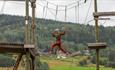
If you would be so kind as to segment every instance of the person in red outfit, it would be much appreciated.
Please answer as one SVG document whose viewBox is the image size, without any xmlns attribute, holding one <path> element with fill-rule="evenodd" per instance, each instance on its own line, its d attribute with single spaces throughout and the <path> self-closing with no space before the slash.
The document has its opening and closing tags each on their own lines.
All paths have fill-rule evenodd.
<svg viewBox="0 0 115 70">
<path fill-rule="evenodd" d="M 52 36 L 56 38 L 56 40 L 52 45 L 49 51 L 50 51 L 51 53 L 55 46 L 56 47 L 57 46 L 59 50 L 60 50 L 64 53 L 67 54 L 67 52 L 62 48 L 61 43 L 62 45 L 61 39 L 64 34 L 65 36 L 65 31 L 61 32 L 59 29 L 55 29 L 55 30 L 56 31 L 52 32 Z"/>
</svg>

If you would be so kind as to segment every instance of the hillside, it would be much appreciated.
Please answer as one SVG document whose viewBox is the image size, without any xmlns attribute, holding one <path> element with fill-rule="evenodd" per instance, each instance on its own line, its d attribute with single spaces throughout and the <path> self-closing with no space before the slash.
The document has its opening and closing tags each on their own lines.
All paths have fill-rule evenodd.
<svg viewBox="0 0 115 70">
<path fill-rule="evenodd" d="M 36 35 L 39 40 L 39 45 L 41 45 L 42 47 L 42 45 L 46 46 L 50 45 L 48 43 L 53 40 L 55 39 L 51 37 L 51 32 L 55 29 L 57 28 L 62 29 L 64 26 L 66 33 L 67 34 L 63 37 L 63 41 L 68 43 L 72 45 L 79 44 L 81 43 L 85 45 L 86 43 L 90 42 L 94 42 L 95 40 L 95 34 L 94 27 L 89 25 L 77 24 L 69 23 L 68 21 L 68 23 L 56 21 L 56 22 L 52 20 L 36 19 Z M 0 15 L 0 37 L 1 41 L 19 42 L 23 42 L 24 40 L 24 17 L 18 16 L 2 15 Z M 109 43 L 107 44 L 111 46 L 115 44 L 115 35 L 114 37 L 115 31 L 115 27 L 105 27 L 101 26 L 99 27 L 100 29 L 100 41 L 103 42 L 103 41 Z M 45 43 L 47 44 L 42 44 Z"/>
<path fill-rule="evenodd" d="M 63 38 L 62 43 L 63 41 L 63 48 L 70 52 L 72 52 L 79 51 L 79 50 L 83 52 L 84 49 L 88 47 L 87 46 L 86 44 L 90 42 L 95 42 L 95 27 L 93 26 L 75 23 L 72 23 L 68 22 L 68 23 L 56 21 L 50 20 L 40 19 L 36 18 L 36 34 L 37 46 L 40 50 L 44 50 L 49 48 L 54 40 L 56 40 L 51 36 L 51 32 L 57 28 L 61 29 L 64 28 L 65 28 L 66 34 Z M 24 17 L 20 16 L 3 15 L 0 15 L 0 42 L 24 42 Z M 107 42 L 108 46 L 108 48 L 102 51 L 101 54 L 102 59 L 101 63 L 102 65 L 115 67 L 115 59 L 114 61 L 115 55 L 115 50 L 111 48 L 115 48 L 115 35 L 114 37 L 115 31 L 115 27 L 107 27 L 101 26 L 99 27 L 100 31 L 100 41 L 103 42 Z M 95 57 L 94 54 L 93 57 Z M 95 60 L 95 59 L 96 58 L 92 59 Z M 95 63 L 95 62 L 96 61 L 92 62 Z"/>
</svg>

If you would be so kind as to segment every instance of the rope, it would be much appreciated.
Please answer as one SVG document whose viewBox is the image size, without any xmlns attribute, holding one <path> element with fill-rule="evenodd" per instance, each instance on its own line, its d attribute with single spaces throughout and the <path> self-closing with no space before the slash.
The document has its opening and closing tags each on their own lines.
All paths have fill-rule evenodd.
<svg viewBox="0 0 115 70">
<path fill-rule="evenodd" d="M 42 18 L 44 18 L 45 9 L 45 5 L 43 8 L 43 13 Z"/>
<path fill-rule="evenodd" d="M 79 22 L 79 1 L 78 3 L 78 24 Z"/>
<path fill-rule="evenodd" d="M 67 6 L 65 6 L 65 22 L 67 19 Z"/>
<path fill-rule="evenodd" d="M 58 11 L 58 6 L 57 4 L 56 9 L 55 20 L 56 22 Z"/>
<path fill-rule="evenodd" d="M 4 0 L 3 4 L 0 11 L 0 13 L 1 15 L 4 10 L 6 2 L 6 0 Z"/>
<path fill-rule="evenodd" d="M 86 16 L 84 23 L 86 23 L 87 19 L 89 15 L 90 9 L 92 4 L 92 0 L 90 2 L 90 3 Z"/>
<path fill-rule="evenodd" d="M 54 16 L 55 19 L 55 14 L 49 9 L 47 7 L 47 9 L 49 12 L 50 13 Z"/>
<path fill-rule="evenodd" d="M 86 3 L 88 1 L 86 0 L 83 2 Z"/>
<path fill-rule="evenodd" d="M 78 6 L 78 4 L 73 6 L 72 6 L 68 8 L 69 10 L 75 7 L 76 6 Z M 80 3 L 79 2 L 79 7 L 85 3 L 83 2 L 84 3 Z"/>
<path fill-rule="evenodd" d="M 79 1 L 79 2 L 83 0 L 79 0 L 77 1 L 66 5 L 67 6 L 70 6 L 75 4 Z M 57 4 L 49 2 L 50 1 L 44 0 L 47 2 L 52 5 L 57 6 L 57 5 Z M 64 7 L 66 6 L 65 5 L 58 5 L 59 7 Z"/>
<path fill-rule="evenodd" d="M 47 13 L 48 3 L 47 1 L 46 9 L 44 10 L 46 10 L 45 15 L 45 19 L 47 15 Z"/>
<path fill-rule="evenodd" d="M 87 19 L 89 15 L 90 10 L 92 3 L 93 0 L 91 0 L 89 6 L 86 16 L 84 22 L 85 25 L 87 20 Z M 83 27 L 85 26 L 83 26 L 81 31 L 82 31 L 88 26 Z M 92 20 L 91 19 L 91 21 L 92 21 Z"/>
<path fill-rule="evenodd" d="M 78 1 L 74 3 L 68 5 L 63 5 L 63 7 L 67 6 L 67 9 L 71 9 L 74 8 L 75 6 L 78 6 L 78 5 L 76 5 Z M 51 8 L 51 7 L 46 7 L 54 11 L 57 9 Z M 58 11 L 65 11 L 65 9 L 58 9 Z M 44 5 L 42 5 L 40 3 L 37 3 L 39 5 L 43 7 Z M 84 2 L 79 4 L 79 6 L 85 3 Z M 60 7 L 60 5 L 58 5 L 58 7 Z M 57 6 L 56 3 L 55 6 Z M 47 2 L 49 4 L 49 2 Z M 72 5 L 74 5 L 73 7 Z M 81 0 L 78 0 L 81 1 Z M 51 3 L 50 3 L 51 4 Z M 75 5 L 74 5 L 75 4 Z M 61 7 L 62 7 L 62 6 Z M 72 6 L 72 7 L 71 6 Z"/>
<path fill-rule="evenodd" d="M 75 20 L 77 23 L 77 12 L 76 14 L 77 10 L 77 6 L 75 6 Z"/>
</svg>

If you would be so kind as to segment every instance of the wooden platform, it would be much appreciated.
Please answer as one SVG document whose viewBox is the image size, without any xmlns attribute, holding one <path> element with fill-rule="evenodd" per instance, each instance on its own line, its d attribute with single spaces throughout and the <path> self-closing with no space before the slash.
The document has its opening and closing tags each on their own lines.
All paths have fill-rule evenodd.
<svg viewBox="0 0 115 70">
<path fill-rule="evenodd" d="M 26 53 L 26 49 L 33 49 L 36 48 L 32 45 L 29 45 L 21 43 L 0 43 L 0 53 Z"/>
<path fill-rule="evenodd" d="M 115 11 L 111 11 L 113 12 L 99 12 L 93 13 L 94 17 L 105 16 L 115 16 Z"/>
<path fill-rule="evenodd" d="M 107 44 L 105 43 L 88 43 L 88 48 L 91 49 L 103 49 L 107 47 Z"/>
</svg>

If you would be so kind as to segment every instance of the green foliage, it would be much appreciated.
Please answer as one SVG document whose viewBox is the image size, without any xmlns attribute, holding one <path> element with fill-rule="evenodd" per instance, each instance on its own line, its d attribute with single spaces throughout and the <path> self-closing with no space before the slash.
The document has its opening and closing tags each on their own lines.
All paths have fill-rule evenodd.
<svg viewBox="0 0 115 70">
<path fill-rule="evenodd" d="M 84 66 L 87 65 L 87 60 L 83 59 L 85 60 L 81 60 L 79 63 L 80 66 Z"/>
<path fill-rule="evenodd" d="M 95 29 L 94 31 L 95 27 L 94 26 L 79 24 L 73 24 L 69 22 L 65 23 L 67 22 L 62 22 L 50 20 L 40 19 L 36 18 L 36 36 L 37 44 L 40 50 L 43 50 L 47 48 L 48 49 L 55 40 L 56 39 L 51 36 L 51 32 L 55 30 L 54 29 L 58 28 L 61 29 L 64 27 L 65 27 L 66 35 L 62 37 L 63 47 L 65 49 L 68 51 L 73 52 L 81 50 L 79 51 L 81 51 L 85 48 L 87 47 L 86 43 L 93 42 L 95 42 Z M 16 16 L 6 15 L 2 14 L 1 16 L 0 14 L 0 42 L 24 42 L 24 24 L 25 26 L 24 21 L 24 17 L 20 16 Z M 100 42 L 107 42 L 108 46 L 114 48 L 115 40 L 115 27 L 108 27 L 100 26 L 99 28 L 100 38 Z M 114 51 L 109 52 L 112 54 L 108 54 L 109 50 L 102 51 L 101 53 L 101 57 L 108 58 L 108 56 L 111 58 L 107 59 L 111 62 L 115 62 L 114 58 L 115 54 L 114 49 L 112 50 Z M 92 60 L 93 63 L 95 63 L 95 56 Z M 105 64 L 104 61 L 104 59 L 103 58 L 101 64 Z M 109 65 L 114 63 L 108 63 Z"/>
<path fill-rule="evenodd" d="M 108 62 L 107 58 L 100 58 L 100 65 L 102 65 L 106 66 L 107 64 L 107 60 Z"/>
<path fill-rule="evenodd" d="M 2 55 L 0 55 L 0 67 L 10 67 L 14 66 L 15 62 L 15 60 L 14 60 L 10 57 Z"/>
<path fill-rule="evenodd" d="M 73 47 L 68 47 L 71 49 L 75 47 L 79 46 L 79 43 L 84 45 L 89 42 L 95 42 L 95 31 L 93 26 L 80 24 L 73 24 L 69 22 L 68 23 L 64 22 L 55 21 L 51 20 L 37 19 L 36 20 L 36 34 L 38 41 L 39 42 L 37 42 L 40 48 L 43 49 L 46 47 L 49 47 L 55 39 L 51 36 L 51 32 L 55 30 L 54 29 L 58 28 L 61 29 L 64 27 L 65 27 L 66 35 L 61 38 L 63 38 L 63 42 L 65 41 L 69 44 L 67 45 L 71 44 L 72 45 L 69 45 Z M 5 41 L 16 42 L 24 42 L 24 17 L 18 16 L 2 15 L 0 15 L 0 33 L 1 31 L 0 36 L 1 41 L 7 42 Z M 104 41 L 108 43 L 109 45 L 113 45 L 115 42 L 115 35 L 114 37 L 115 28 L 113 27 L 105 27 L 101 26 L 99 27 L 100 31 L 100 41 Z M 72 51 L 76 50 L 75 51 L 79 49 L 77 48 L 76 48 Z"/>
<path fill-rule="evenodd" d="M 49 70 L 49 67 L 47 63 L 46 62 L 42 62 L 38 60 L 37 59 L 36 66 L 37 66 L 36 70 Z"/>
<path fill-rule="evenodd" d="M 108 62 L 106 66 L 109 67 L 115 68 L 115 62 L 111 61 L 109 62 Z"/>
</svg>

